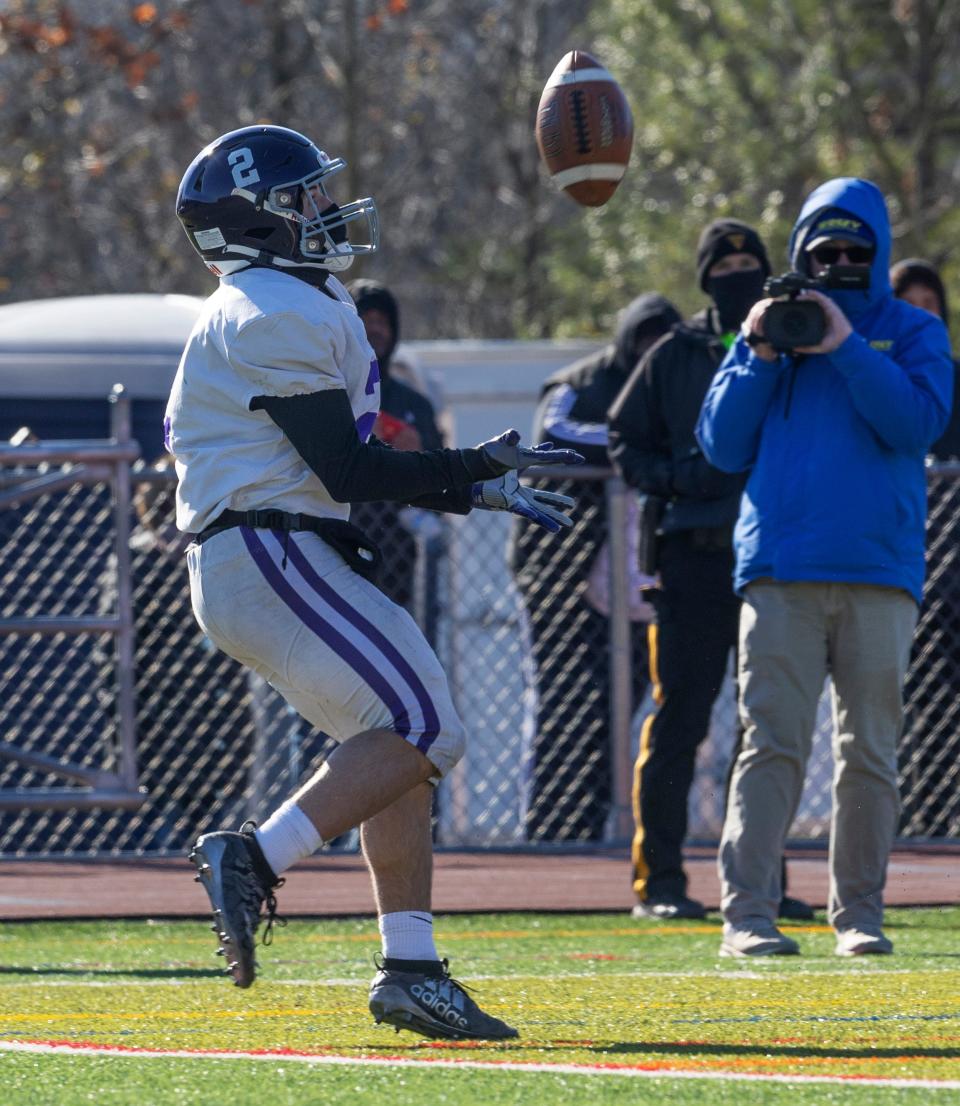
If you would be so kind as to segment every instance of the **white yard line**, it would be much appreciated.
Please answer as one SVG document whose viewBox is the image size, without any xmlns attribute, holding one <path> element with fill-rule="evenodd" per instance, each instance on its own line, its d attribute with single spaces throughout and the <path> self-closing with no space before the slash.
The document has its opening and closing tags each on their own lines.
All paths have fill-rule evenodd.
<svg viewBox="0 0 960 1106">
<path fill-rule="evenodd" d="M 0 1051 L 19 1053 L 154 1058 L 265 1060 L 277 1063 L 300 1062 L 318 1065 L 365 1067 L 392 1067 L 478 1070 L 665 1079 L 690 1079 L 760 1083 L 845 1085 L 943 1090 L 960 1090 L 960 1080 L 945 1080 L 848 1076 L 770 1074 L 717 1071 L 682 1071 L 649 1066 L 610 1066 L 585 1064 L 438 1059 L 424 1060 L 385 1056 L 360 1058 L 278 1051 L 274 1052 L 248 1052 L 229 1050 L 165 1050 L 34 1041 L 0 1041 Z"/>
</svg>

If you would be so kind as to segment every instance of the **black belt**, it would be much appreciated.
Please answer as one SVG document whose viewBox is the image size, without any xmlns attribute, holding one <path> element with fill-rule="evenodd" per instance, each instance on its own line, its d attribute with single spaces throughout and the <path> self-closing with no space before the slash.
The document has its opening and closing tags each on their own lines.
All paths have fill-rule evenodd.
<svg viewBox="0 0 960 1106">
<path fill-rule="evenodd" d="M 349 566 L 368 579 L 374 580 L 382 563 L 382 555 L 377 545 L 359 528 L 344 520 L 324 518 L 272 509 L 241 511 L 227 509 L 193 538 L 196 544 L 201 545 L 215 534 L 239 526 L 273 530 L 282 532 L 307 531 L 315 533 L 343 557 Z"/>
</svg>

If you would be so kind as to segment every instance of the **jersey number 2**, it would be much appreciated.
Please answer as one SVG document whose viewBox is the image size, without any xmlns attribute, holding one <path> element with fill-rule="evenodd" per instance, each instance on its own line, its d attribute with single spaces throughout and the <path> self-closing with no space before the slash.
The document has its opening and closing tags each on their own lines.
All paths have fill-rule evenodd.
<svg viewBox="0 0 960 1106">
<path fill-rule="evenodd" d="M 228 157 L 228 162 L 232 167 L 232 174 L 235 185 L 240 188 L 260 182 L 260 176 L 253 163 L 253 155 L 249 148 L 243 147 L 232 151 Z"/>
</svg>

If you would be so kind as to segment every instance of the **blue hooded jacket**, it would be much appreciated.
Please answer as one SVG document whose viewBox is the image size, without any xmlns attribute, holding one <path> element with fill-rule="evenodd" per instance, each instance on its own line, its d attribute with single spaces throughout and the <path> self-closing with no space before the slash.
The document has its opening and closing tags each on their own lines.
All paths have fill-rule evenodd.
<svg viewBox="0 0 960 1106">
<path fill-rule="evenodd" d="M 782 581 L 841 581 L 903 588 L 920 601 L 923 587 L 926 507 L 925 453 L 945 428 L 951 407 L 953 371 L 947 330 L 937 317 L 893 297 L 889 280 L 891 235 L 884 197 L 873 183 L 855 178 L 835 178 L 816 189 L 805 202 L 790 239 L 789 255 L 799 270 L 811 228 L 827 209 L 835 208 L 869 225 L 877 244 L 869 290 L 827 292 L 847 316 L 855 331 L 832 353 L 763 361 L 739 335 L 717 373 L 705 398 L 696 433 L 707 459 L 728 473 L 751 469 L 735 531 L 737 591 L 759 576 Z"/>
</svg>

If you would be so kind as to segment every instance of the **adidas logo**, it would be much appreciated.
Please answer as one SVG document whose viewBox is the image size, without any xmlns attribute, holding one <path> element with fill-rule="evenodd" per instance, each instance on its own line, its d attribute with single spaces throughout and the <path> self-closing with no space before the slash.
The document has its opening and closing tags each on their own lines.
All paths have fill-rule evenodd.
<svg viewBox="0 0 960 1106">
<path fill-rule="evenodd" d="M 434 1015 L 449 1025 L 465 1030 L 468 1028 L 468 1021 L 460 1012 L 458 1007 L 462 1009 L 464 997 L 447 984 L 443 984 L 439 987 L 430 981 L 426 985 L 415 984 L 411 987 L 411 991 L 421 1004 Z"/>
</svg>

